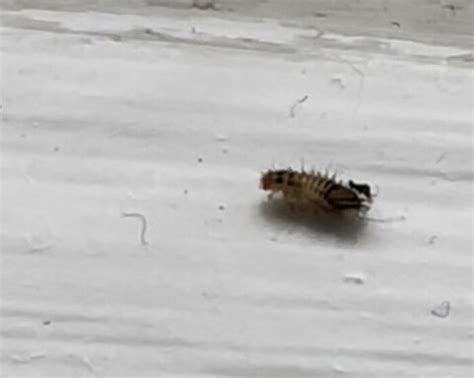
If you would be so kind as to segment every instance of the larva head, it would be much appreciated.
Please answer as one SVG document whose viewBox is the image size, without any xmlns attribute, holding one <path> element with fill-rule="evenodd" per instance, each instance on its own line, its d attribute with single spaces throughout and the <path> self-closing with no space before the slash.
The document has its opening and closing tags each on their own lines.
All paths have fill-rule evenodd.
<svg viewBox="0 0 474 378">
<path fill-rule="evenodd" d="M 276 191 L 281 189 L 284 182 L 283 176 L 288 172 L 284 171 L 274 171 L 270 170 L 268 171 L 263 173 L 260 180 L 260 187 L 264 190 L 269 190 Z"/>
<path fill-rule="evenodd" d="M 366 184 L 357 184 L 350 180 L 349 183 L 349 187 L 358 193 L 358 194 L 363 196 L 368 202 L 372 201 L 372 197 L 371 190 L 370 186 Z"/>
<path fill-rule="evenodd" d="M 262 173 L 260 181 L 260 188 L 264 190 L 270 190 L 273 185 L 273 173 L 272 171 L 268 171 L 263 173 Z"/>
</svg>

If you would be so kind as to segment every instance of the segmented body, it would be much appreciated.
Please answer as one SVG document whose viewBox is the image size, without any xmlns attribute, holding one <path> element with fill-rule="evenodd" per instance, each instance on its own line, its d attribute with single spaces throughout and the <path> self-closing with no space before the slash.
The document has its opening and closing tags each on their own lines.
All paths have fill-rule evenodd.
<svg viewBox="0 0 474 378">
<path fill-rule="evenodd" d="M 369 210 L 372 199 L 370 188 L 367 184 L 356 184 L 350 180 L 348 184 L 336 181 L 335 176 L 330 177 L 326 174 L 303 171 L 299 172 L 288 169 L 286 170 L 270 170 L 262 174 L 260 182 L 260 187 L 264 190 L 271 192 L 270 196 L 281 191 L 285 200 L 292 204 L 311 207 L 316 206 L 326 210 L 331 210 L 340 211 L 353 209 L 358 210 Z"/>
</svg>

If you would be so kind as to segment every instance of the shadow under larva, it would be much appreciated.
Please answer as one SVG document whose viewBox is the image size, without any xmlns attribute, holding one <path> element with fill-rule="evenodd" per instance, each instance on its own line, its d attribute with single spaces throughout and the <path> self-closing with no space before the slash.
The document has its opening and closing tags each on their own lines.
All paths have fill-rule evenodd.
<svg viewBox="0 0 474 378">
<path fill-rule="evenodd" d="M 292 233 L 299 233 L 310 234 L 317 238 L 325 236 L 333 237 L 344 243 L 350 244 L 354 244 L 361 240 L 366 234 L 365 231 L 368 225 L 363 219 L 339 214 L 320 212 L 311 212 L 298 208 L 292 208 L 281 199 L 262 201 L 260 204 L 260 212 L 267 222 L 274 225 L 280 229 L 285 229 Z"/>
</svg>

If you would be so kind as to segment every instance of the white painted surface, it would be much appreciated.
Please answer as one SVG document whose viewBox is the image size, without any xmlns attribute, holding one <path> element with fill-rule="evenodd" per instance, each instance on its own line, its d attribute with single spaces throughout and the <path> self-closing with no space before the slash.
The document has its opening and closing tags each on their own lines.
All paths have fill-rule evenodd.
<svg viewBox="0 0 474 378">
<path fill-rule="evenodd" d="M 465 21 L 473 12 L 469 1 L 452 11 L 427 1 L 419 4 L 365 1 L 347 12 L 330 2 L 301 2 L 290 12 L 284 2 L 222 2 L 217 12 L 180 7 L 146 6 L 142 3 L 94 6 L 87 2 L 68 2 L 60 8 L 53 1 L 2 3 L 2 196 L 1 243 L 2 377 L 101 376 L 398 377 L 472 377 L 473 356 L 472 159 L 472 59 Z M 383 218 L 403 215 L 404 221 L 370 224 L 358 229 L 310 223 L 267 203 L 265 194 L 258 189 L 259 173 L 273 164 L 299 167 L 302 158 L 307 166 L 330 169 L 381 189 L 370 215 Z M 140 245 L 140 218 L 122 217 L 122 212 L 145 215 L 147 245 Z M 294 107 L 294 118 L 289 108 L 306 95 L 308 100 Z M 400 30 L 389 23 L 396 17 Z"/>
</svg>

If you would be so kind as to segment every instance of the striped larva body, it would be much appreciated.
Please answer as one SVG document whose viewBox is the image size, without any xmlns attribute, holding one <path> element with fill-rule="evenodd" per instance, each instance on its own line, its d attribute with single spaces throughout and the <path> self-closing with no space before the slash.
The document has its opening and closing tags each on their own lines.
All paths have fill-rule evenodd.
<svg viewBox="0 0 474 378">
<path fill-rule="evenodd" d="M 282 193 L 285 200 L 291 204 L 311 208 L 320 208 L 327 211 L 337 211 L 341 212 L 346 210 L 367 211 L 370 207 L 372 200 L 372 196 L 370 186 L 366 184 L 357 184 L 350 180 L 347 184 L 335 180 L 335 175 L 330 177 L 326 174 L 304 171 L 299 172 L 289 169 L 284 170 L 270 170 L 262 174 L 260 181 L 260 187 L 266 191 L 270 191 L 270 197 L 277 193 Z"/>
</svg>

